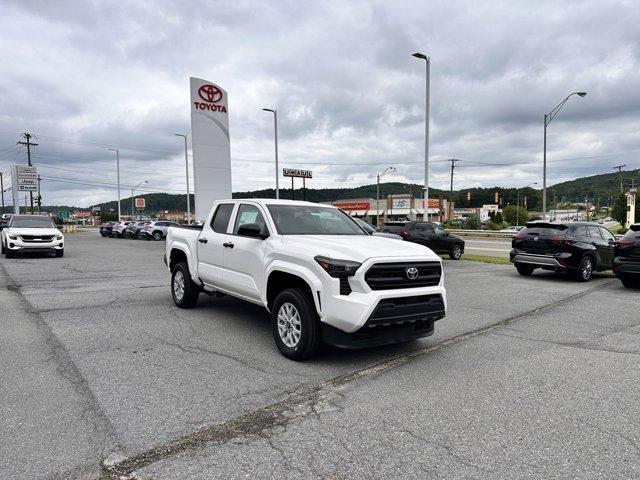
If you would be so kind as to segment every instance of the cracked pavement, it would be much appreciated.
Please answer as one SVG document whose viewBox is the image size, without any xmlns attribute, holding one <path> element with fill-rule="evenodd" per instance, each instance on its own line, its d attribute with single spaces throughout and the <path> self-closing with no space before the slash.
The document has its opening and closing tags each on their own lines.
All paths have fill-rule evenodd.
<svg viewBox="0 0 640 480">
<path fill-rule="evenodd" d="M 34 256 L 0 261 L 0 417 L 0 479 L 117 478 L 99 464 L 106 456 L 116 460 L 113 472 L 142 479 L 285 478 L 640 478 L 639 431 L 640 291 L 627 290 L 604 274 L 585 285 L 546 273 L 523 279 L 510 266 L 444 261 L 450 314 L 436 324 L 436 335 L 410 344 L 360 351 L 326 348 L 316 360 L 297 364 L 281 357 L 273 344 L 266 313 L 259 307 L 230 298 L 202 297 L 197 309 L 186 311 L 173 307 L 162 257 L 164 243 L 100 238 L 96 232 L 69 235 L 64 259 Z"/>
</svg>

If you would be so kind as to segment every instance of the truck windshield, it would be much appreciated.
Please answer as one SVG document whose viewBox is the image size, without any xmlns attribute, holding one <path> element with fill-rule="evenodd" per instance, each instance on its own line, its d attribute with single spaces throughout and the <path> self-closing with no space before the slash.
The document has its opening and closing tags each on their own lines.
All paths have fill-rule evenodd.
<svg viewBox="0 0 640 480">
<path fill-rule="evenodd" d="M 303 205 L 268 205 L 268 209 L 275 224 L 278 233 L 284 235 L 367 235 L 350 217 L 338 209 Z"/>
<path fill-rule="evenodd" d="M 52 221 L 49 217 L 37 216 L 13 216 L 11 222 L 10 226 L 16 228 L 55 228 L 55 227 Z"/>
</svg>

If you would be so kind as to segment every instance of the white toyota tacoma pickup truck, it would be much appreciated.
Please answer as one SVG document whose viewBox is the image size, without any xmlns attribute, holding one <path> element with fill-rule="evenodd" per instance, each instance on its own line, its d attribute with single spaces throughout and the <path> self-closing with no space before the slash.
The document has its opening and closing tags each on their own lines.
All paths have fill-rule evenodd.
<svg viewBox="0 0 640 480">
<path fill-rule="evenodd" d="M 312 356 L 323 342 L 341 347 L 355 348 L 403 342 L 433 334 L 435 321 L 445 317 L 447 306 L 441 259 L 426 247 L 413 243 L 369 235 L 347 215 L 335 207 L 305 202 L 264 199 L 226 200 L 215 202 L 203 227 L 170 227 L 167 235 L 165 262 L 172 276 L 171 285 L 173 300 L 178 307 L 189 308 L 196 304 L 199 294 L 228 294 L 263 306 L 270 312 L 273 336 L 280 351 L 288 358 L 301 360 Z"/>
<path fill-rule="evenodd" d="M 56 257 L 62 257 L 64 254 L 64 236 L 52 221 L 51 217 L 42 215 L 13 215 L 9 221 L 8 225 L 0 231 L 0 246 L 1 252 L 5 254 L 7 258 L 12 258 L 16 253 L 33 252 L 54 252 Z"/>
</svg>

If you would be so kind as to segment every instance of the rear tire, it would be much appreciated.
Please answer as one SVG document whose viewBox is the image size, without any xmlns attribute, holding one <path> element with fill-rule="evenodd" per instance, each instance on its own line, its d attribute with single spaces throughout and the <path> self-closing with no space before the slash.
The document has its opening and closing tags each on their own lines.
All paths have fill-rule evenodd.
<svg viewBox="0 0 640 480">
<path fill-rule="evenodd" d="M 157 231 L 153 232 L 153 239 L 154 241 L 158 241 L 162 240 L 162 233 L 160 231 Z"/>
<path fill-rule="evenodd" d="M 300 361 L 313 357 L 319 349 L 322 343 L 322 335 L 320 321 L 313 301 L 309 292 L 300 288 L 285 289 L 276 297 L 271 312 L 272 322 L 272 331 L 276 345 L 282 354 L 291 360 Z"/>
<path fill-rule="evenodd" d="M 581 260 L 576 273 L 575 272 L 575 277 L 577 281 L 584 282 L 591 280 L 593 273 L 594 267 L 594 263 L 593 259 L 589 255 L 585 255 Z"/>
<path fill-rule="evenodd" d="M 533 273 L 535 269 L 533 266 L 529 265 L 516 264 L 516 268 L 519 274 L 523 276 L 531 276 Z"/>
<path fill-rule="evenodd" d="M 640 285 L 640 279 L 636 278 L 630 278 L 626 277 L 624 278 L 620 278 L 620 279 L 622 283 L 625 288 L 638 288 Z"/>
<path fill-rule="evenodd" d="M 184 308 L 185 309 L 194 307 L 197 303 L 200 292 L 198 286 L 192 281 L 188 266 L 186 262 L 180 262 L 175 265 L 172 270 L 171 287 L 172 296 L 175 304 L 180 308 Z"/>
<path fill-rule="evenodd" d="M 3 244 L 1 240 L 0 241 L 0 254 L 5 254 L 5 250 L 4 243 Z"/>
<path fill-rule="evenodd" d="M 462 245 L 458 243 L 457 243 L 453 245 L 452 249 L 449 254 L 450 259 L 455 260 L 460 260 L 460 259 L 462 255 Z"/>
<path fill-rule="evenodd" d="M 60 249 L 55 251 L 55 257 L 60 258 L 64 256 L 64 249 Z"/>
</svg>

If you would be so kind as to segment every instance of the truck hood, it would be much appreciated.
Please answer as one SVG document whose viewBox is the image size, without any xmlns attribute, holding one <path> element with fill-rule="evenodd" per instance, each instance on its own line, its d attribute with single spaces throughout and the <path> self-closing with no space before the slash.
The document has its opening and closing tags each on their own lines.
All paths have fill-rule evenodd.
<svg viewBox="0 0 640 480">
<path fill-rule="evenodd" d="M 424 260 L 439 260 L 441 259 L 428 248 L 414 243 L 385 237 L 364 235 L 284 235 L 281 240 L 284 244 L 295 246 L 322 256 L 337 259 L 353 260 L 361 263 L 369 258 L 390 257 L 424 257 Z"/>
<path fill-rule="evenodd" d="M 61 235 L 61 233 L 58 229 L 52 228 L 7 228 L 7 232 L 12 235 L 24 235 L 47 236 L 51 235 L 52 236 Z"/>
</svg>

